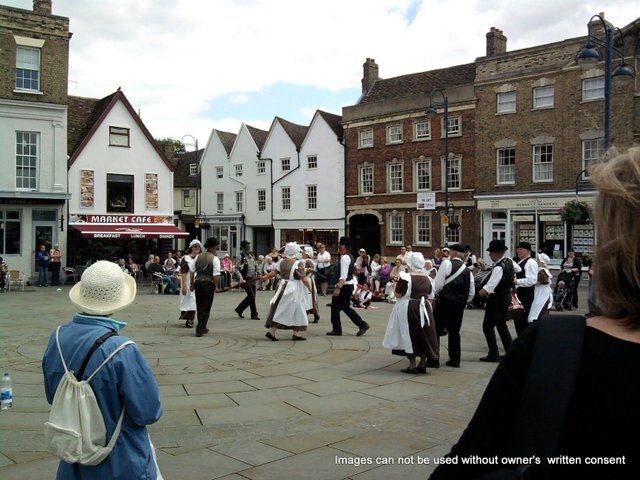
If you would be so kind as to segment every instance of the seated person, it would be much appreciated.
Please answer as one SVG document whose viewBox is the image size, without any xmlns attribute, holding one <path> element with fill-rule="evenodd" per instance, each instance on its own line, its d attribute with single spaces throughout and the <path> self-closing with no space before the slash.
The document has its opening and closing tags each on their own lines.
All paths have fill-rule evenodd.
<svg viewBox="0 0 640 480">
<path fill-rule="evenodd" d="M 354 293 L 352 297 L 352 302 L 355 307 L 361 307 L 366 309 L 370 306 L 372 297 L 372 293 L 368 283 L 361 284 L 363 285 L 358 285 L 356 289 L 354 289 Z"/>
<path fill-rule="evenodd" d="M 179 290 L 172 277 L 166 274 L 163 267 L 160 263 L 160 256 L 154 256 L 154 260 L 149 266 L 149 271 L 153 279 L 155 278 L 162 279 L 163 285 L 163 289 L 165 293 L 178 294 Z"/>
</svg>

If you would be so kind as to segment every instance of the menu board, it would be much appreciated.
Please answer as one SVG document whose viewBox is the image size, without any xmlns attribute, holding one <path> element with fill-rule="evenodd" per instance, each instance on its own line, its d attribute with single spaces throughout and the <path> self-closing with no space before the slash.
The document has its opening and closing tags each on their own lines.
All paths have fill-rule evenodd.
<svg viewBox="0 0 640 480">
<path fill-rule="evenodd" d="M 158 209 L 158 175 L 151 173 L 145 173 L 145 203 L 146 209 Z"/>
<path fill-rule="evenodd" d="M 80 208 L 94 208 L 94 193 L 95 195 L 94 187 L 95 189 L 94 180 L 94 170 L 80 170 Z"/>
</svg>

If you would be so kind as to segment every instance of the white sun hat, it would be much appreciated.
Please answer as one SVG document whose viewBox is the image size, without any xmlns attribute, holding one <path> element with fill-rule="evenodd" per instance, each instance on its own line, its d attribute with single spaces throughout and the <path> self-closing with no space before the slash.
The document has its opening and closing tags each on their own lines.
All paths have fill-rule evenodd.
<svg viewBox="0 0 640 480">
<path fill-rule="evenodd" d="M 135 298 L 137 288 L 135 280 L 132 276 L 122 271 L 120 267 L 114 263 L 106 261 L 98 261 L 84 271 L 80 281 L 69 291 L 69 297 L 72 303 L 78 307 L 80 312 L 100 316 L 107 315 L 120 310 L 131 304 Z"/>
</svg>

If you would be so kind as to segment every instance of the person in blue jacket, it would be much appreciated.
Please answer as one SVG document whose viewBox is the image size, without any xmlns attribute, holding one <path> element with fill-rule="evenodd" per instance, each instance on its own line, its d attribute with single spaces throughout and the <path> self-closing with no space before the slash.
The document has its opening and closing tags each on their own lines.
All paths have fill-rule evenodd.
<svg viewBox="0 0 640 480">
<path fill-rule="evenodd" d="M 96 374 L 91 383 L 103 416 L 107 432 L 107 441 L 112 435 L 124 405 L 125 415 L 121 432 L 111 454 L 98 465 L 90 466 L 60 462 L 57 473 L 57 479 L 162 479 L 146 426 L 159 420 L 163 412 L 161 404 L 158 384 L 147 362 L 136 344 L 128 346 L 119 352 Z M 70 322 L 62 326 L 59 334 L 61 350 L 69 370 L 78 372 L 84 359 L 95 340 L 110 332 L 118 333 L 128 325 L 109 316 L 133 303 L 136 293 L 135 279 L 121 270 L 115 263 L 100 260 L 84 271 L 81 281 L 74 286 L 69 293 L 70 300 L 80 310 Z M 65 372 L 58 350 L 54 331 L 45 350 L 42 364 L 47 402 L 51 404 L 58 386 Z M 83 376 L 85 380 L 119 346 L 130 339 L 119 334 L 106 339 L 91 356 Z"/>
</svg>

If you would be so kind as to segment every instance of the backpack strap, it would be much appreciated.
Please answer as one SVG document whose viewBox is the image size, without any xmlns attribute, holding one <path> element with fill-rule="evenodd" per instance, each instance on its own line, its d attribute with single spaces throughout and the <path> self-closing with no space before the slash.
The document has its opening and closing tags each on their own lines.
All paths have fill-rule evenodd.
<svg viewBox="0 0 640 480">
<path fill-rule="evenodd" d="M 90 358 L 95 351 L 110 337 L 118 335 L 115 331 L 109 331 L 97 339 L 91 347 L 86 355 L 76 376 L 77 380 L 81 381 Z"/>
<path fill-rule="evenodd" d="M 560 439 L 573 393 L 578 371 L 580 366 L 586 321 L 584 316 L 571 315 L 563 316 L 547 316 L 538 323 L 538 330 L 530 366 L 524 386 L 521 404 L 515 426 L 516 436 L 516 453 L 527 456 L 533 454 L 543 459 L 557 454 Z M 532 469 L 546 473 L 541 478 L 545 478 L 550 466 L 544 461 L 543 464 Z"/>
<path fill-rule="evenodd" d="M 136 343 L 130 340 L 125 342 L 118 347 L 105 359 L 87 379 L 86 381 L 88 384 L 91 380 L 103 366 L 107 363 L 120 351 L 129 345 L 132 345 Z"/>
</svg>

